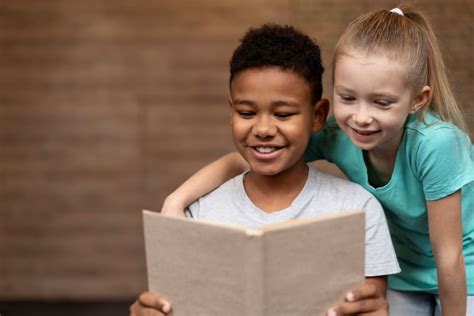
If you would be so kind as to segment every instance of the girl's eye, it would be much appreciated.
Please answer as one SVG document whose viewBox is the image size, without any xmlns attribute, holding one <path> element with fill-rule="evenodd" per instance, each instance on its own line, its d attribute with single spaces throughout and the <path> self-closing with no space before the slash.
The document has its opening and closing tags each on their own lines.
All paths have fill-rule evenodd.
<svg viewBox="0 0 474 316">
<path fill-rule="evenodd" d="M 340 95 L 341 100 L 344 102 L 350 102 L 355 100 L 355 98 L 349 95 Z"/>
<path fill-rule="evenodd" d="M 376 100 L 373 102 L 379 106 L 383 107 L 387 107 L 391 105 L 392 103 L 391 101 L 387 100 Z"/>
</svg>

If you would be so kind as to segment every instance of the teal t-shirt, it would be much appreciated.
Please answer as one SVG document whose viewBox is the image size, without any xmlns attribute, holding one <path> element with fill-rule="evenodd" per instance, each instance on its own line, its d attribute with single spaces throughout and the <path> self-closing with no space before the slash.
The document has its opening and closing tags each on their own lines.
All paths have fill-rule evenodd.
<svg viewBox="0 0 474 316">
<path fill-rule="evenodd" d="M 368 173 L 362 150 L 353 145 L 345 133 L 338 128 L 334 118 L 330 118 L 323 130 L 312 135 L 305 156 L 307 161 L 325 159 L 336 164 L 352 181 L 361 185 L 375 196 L 382 203 L 388 221 L 392 239 L 402 271 L 398 275 L 389 276 L 389 288 L 404 291 L 418 291 L 438 293 L 436 268 L 428 232 L 427 200 L 436 200 L 451 194 L 460 189 L 462 194 L 463 246 L 466 268 L 468 295 L 474 295 L 474 148 L 469 137 L 451 123 L 444 122 L 434 115 L 426 112 L 424 124 L 413 115 L 408 118 L 403 138 L 397 153 L 397 157 L 392 176 L 389 182 L 383 186 L 376 188 L 369 184 Z"/>
</svg>

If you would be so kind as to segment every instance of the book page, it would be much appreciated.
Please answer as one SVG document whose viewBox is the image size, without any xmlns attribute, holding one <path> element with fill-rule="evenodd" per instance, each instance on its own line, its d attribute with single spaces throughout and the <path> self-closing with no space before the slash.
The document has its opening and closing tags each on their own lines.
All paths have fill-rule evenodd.
<svg viewBox="0 0 474 316">
<path fill-rule="evenodd" d="M 324 315 L 328 308 L 342 300 L 347 291 L 364 281 L 365 217 L 364 212 L 352 213 L 338 213 L 342 216 L 331 216 L 318 221 L 310 222 L 306 224 L 276 230 L 266 231 L 264 235 L 264 271 L 265 315 Z"/>
<path fill-rule="evenodd" d="M 143 212 L 149 290 L 161 294 L 173 304 L 174 316 L 189 315 L 261 315 L 258 309 L 262 302 L 261 259 L 261 234 L 247 234 L 245 229 L 234 227 L 230 225 L 222 225 L 188 219 L 181 219 L 165 217 L 157 213 Z"/>
</svg>

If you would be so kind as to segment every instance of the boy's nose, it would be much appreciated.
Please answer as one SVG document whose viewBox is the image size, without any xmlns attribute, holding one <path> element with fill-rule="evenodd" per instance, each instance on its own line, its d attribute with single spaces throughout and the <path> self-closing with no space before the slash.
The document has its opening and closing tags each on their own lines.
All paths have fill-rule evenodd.
<svg viewBox="0 0 474 316">
<path fill-rule="evenodd" d="M 255 136 L 263 138 L 268 137 L 275 136 L 277 129 L 271 118 L 261 118 L 257 120 L 252 129 L 252 132 Z"/>
</svg>

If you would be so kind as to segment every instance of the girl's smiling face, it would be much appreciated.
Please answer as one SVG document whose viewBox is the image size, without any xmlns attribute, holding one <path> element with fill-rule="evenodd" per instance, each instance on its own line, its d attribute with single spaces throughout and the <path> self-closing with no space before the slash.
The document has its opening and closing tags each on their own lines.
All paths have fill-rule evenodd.
<svg viewBox="0 0 474 316">
<path fill-rule="evenodd" d="M 405 66 L 399 62 L 381 55 L 373 54 L 357 54 L 341 55 L 336 59 L 334 70 L 333 109 L 336 120 L 341 129 L 347 134 L 355 146 L 373 153 L 395 153 L 402 138 L 405 123 L 408 115 L 415 112 L 426 103 L 425 97 L 429 97 L 429 92 L 414 96 L 412 88 L 408 86 L 406 78 L 407 71 Z"/>
</svg>

